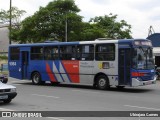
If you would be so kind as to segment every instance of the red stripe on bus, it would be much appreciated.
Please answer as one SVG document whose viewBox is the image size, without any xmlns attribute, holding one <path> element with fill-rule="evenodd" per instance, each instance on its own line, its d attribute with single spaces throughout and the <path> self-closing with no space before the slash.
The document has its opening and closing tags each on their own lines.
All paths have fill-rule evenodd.
<svg viewBox="0 0 160 120">
<path fill-rule="evenodd" d="M 49 77 L 52 82 L 57 82 L 51 69 L 48 63 L 46 63 L 46 71 Z"/>
<path fill-rule="evenodd" d="M 69 77 L 71 82 L 74 83 L 79 83 L 80 82 L 79 73 L 79 61 L 62 61 L 62 63 L 66 72 L 66 73 Z"/>
</svg>

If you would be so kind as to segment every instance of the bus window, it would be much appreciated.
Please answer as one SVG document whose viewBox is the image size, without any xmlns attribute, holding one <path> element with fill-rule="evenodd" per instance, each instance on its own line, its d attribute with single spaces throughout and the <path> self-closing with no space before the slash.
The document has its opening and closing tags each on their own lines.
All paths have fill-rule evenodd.
<svg viewBox="0 0 160 120">
<path fill-rule="evenodd" d="M 61 46 L 60 49 L 60 59 L 63 60 L 76 60 L 76 46 Z"/>
<path fill-rule="evenodd" d="M 55 60 L 59 59 L 59 54 L 58 47 L 53 47 L 52 50 L 52 54 L 53 60 Z"/>
<path fill-rule="evenodd" d="M 80 60 L 87 60 L 85 61 L 89 60 L 93 60 L 94 58 L 94 46 L 92 45 L 80 45 L 78 46 L 77 47 L 77 59 Z"/>
<path fill-rule="evenodd" d="M 43 58 L 43 47 L 31 47 L 31 60 L 42 60 Z"/>
<path fill-rule="evenodd" d="M 100 44 L 96 45 L 96 60 L 101 61 L 114 61 L 115 59 L 115 45 L 113 44 Z"/>
<path fill-rule="evenodd" d="M 19 60 L 20 59 L 20 55 L 19 57 L 20 54 L 20 50 L 19 47 L 11 47 L 10 50 L 10 60 Z"/>
<path fill-rule="evenodd" d="M 132 59 L 133 65 L 132 65 L 134 69 L 154 69 L 154 62 L 153 58 L 152 49 L 150 48 L 145 48 L 139 47 L 141 48 L 134 48 L 133 51 L 133 58 Z"/>
<path fill-rule="evenodd" d="M 58 47 L 48 46 L 46 47 L 44 47 L 44 59 L 47 60 L 58 60 L 59 58 L 58 51 Z"/>
</svg>

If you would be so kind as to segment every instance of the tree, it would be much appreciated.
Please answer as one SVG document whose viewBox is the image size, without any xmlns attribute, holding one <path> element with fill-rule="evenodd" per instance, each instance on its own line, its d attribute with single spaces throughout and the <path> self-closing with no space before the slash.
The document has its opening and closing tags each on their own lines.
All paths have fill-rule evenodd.
<svg viewBox="0 0 160 120">
<path fill-rule="evenodd" d="M 27 12 L 23 10 L 20 10 L 16 7 L 12 7 L 11 9 L 12 17 L 11 15 L 12 23 L 12 27 L 16 27 L 20 25 L 21 19 L 21 18 L 24 14 L 25 13 Z M 3 24 L 9 24 L 10 20 L 10 10 L 6 10 L 8 11 L 2 9 L 0 12 L 0 22 Z"/>
<path fill-rule="evenodd" d="M 18 36 L 18 32 L 20 29 L 21 22 L 21 18 L 24 14 L 25 13 L 27 12 L 23 10 L 20 10 L 16 7 L 12 7 L 11 10 L 12 15 L 11 16 L 12 21 L 11 26 L 12 24 L 11 29 L 12 32 L 11 33 L 11 38 L 17 38 L 14 36 Z M 0 13 L 0 22 L 6 26 L 8 26 L 9 30 L 10 28 L 9 24 L 10 20 L 10 10 L 5 11 L 7 10 L 1 10 Z"/>
<path fill-rule="evenodd" d="M 46 40 L 54 40 L 65 41 L 65 33 L 66 21 L 67 23 L 67 27 L 68 41 L 84 41 L 93 40 L 99 38 L 107 38 L 116 39 L 131 38 L 132 36 L 130 35 L 131 31 L 131 25 L 127 24 L 126 20 L 117 21 L 117 15 L 113 15 L 111 14 L 103 16 L 99 16 L 94 18 L 91 18 L 89 22 L 82 22 L 82 16 L 81 16 L 76 13 L 80 12 L 80 10 L 75 4 L 74 0 L 55 0 L 51 2 L 45 7 L 40 7 L 38 11 L 34 13 L 34 15 L 28 17 L 22 21 L 19 28 L 16 28 L 12 30 L 12 40 L 16 41 L 20 43 L 26 43 L 30 42 L 34 43 L 39 42 L 43 42 Z"/>
<path fill-rule="evenodd" d="M 130 36 L 131 31 L 130 28 L 131 30 L 131 25 L 127 24 L 128 23 L 124 20 L 122 20 L 119 22 L 116 21 L 117 17 L 117 15 L 116 15 L 108 14 L 110 15 L 101 16 L 93 18 L 91 18 L 89 22 L 90 22 L 90 24 L 94 25 L 98 28 L 96 29 L 104 29 L 101 31 L 104 31 L 104 36 L 107 38 L 116 39 L 131 38 L 131 34 Z"/>
<path fill-rule="evenodd" d="M 16 32 L 20 35 L 16 36 L 15 35 L 15 40 L 19 41 L 20 43 L 33 42 L 40 42 L 44 41 L 48 39 L 57 39 L 60 41 L 65 41 L 65 23 L 67 19 L 68 27 L 68 38 L 71 42 L 72 41 L 76 40 L 81 30 L 82 18 L 81 16 L 77 15 L 77 11 L 78 12 L 81 10 L 74 4 L 76 3 L 72 0 L 54 0 L 54 1 L 49 3 L 46 7 L 40 7 L 38 11 L 32 16 L 28 17 L 23 21 L 21 25 L 21 29 L 18 31 Z"/>
<path fill-rule="evenodd" d="M 99 27 L 98 28 L 96 24 L 91 24 L 88 22 L 84 22 L 81 27 L 82 27 L 83 30 L 82 30 L 80 34 L 79 41 L 86 41 L 93 40 L 97 38 L 101 38 L 105 37 L 104 30 Z"/>
</svg>

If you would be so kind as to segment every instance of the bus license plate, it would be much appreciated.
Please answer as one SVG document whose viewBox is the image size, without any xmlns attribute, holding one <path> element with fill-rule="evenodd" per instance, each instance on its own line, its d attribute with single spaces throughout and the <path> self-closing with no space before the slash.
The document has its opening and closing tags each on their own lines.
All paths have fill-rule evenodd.
<svg viewBox="0 0 160 120">
<path fill-rule="evenodd" d="M 8 95 L 2 95 L 4 96 L 0 96 L 0 99 L 8 99 Z"/>
<path fill-rule="evenodd" d="M 148 85 L 153 84 L 151 83 L 153 82 L 149 81 L 145 83 L 147 84 L 145 85 Z"/>
</svg>

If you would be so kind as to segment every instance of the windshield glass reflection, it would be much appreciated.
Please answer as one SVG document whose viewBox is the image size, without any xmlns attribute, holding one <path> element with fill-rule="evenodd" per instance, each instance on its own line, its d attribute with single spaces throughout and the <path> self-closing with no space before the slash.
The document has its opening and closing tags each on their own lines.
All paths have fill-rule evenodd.
<svg viewBox="0 0 160 120">
<path fill-rule="evenodd" d="M 136 69 L 154 69 L 154 65 L 153 54 L 152 50 L 149 46 L 149 48 L 144 48 L 140 47 L 138 48 L 134 48 L 133 51 L 133 68 Z"/>
</svg>

